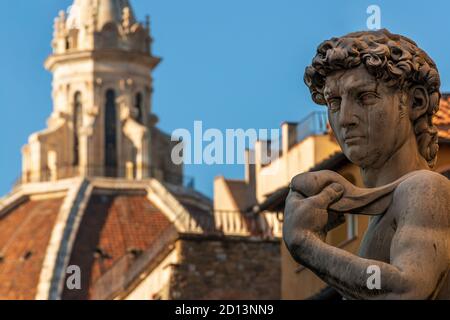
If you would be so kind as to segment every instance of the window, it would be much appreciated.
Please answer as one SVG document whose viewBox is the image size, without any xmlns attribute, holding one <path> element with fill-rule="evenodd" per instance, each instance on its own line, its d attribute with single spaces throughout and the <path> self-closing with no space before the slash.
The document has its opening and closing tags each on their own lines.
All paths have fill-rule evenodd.
<svg viewBox="0 0 450 320">
<path fill-rule="evenodd" d="M 137 121 L 142 124 L 144 123 L 144 121 L 143 114 L 144 116 L 143 107 L 143 102 L 142 95 L 141 93 L 137 93 L 135 99 L 135 107 L 138 111 Z"/>
<path fill-rule="evenodd" d="M 108 177 L 113 177 L 117 176 L 117 120 L 116 99 L 116 95 L 114 90 L 109 90 L 106 92 L 105 113 L 105 142 L 104 146 L 105 148 L 104 152 L 105 160 L 104 162 L 105 166 L 105 175 Z"/>
<path fill-rule="evenodd" d="M 73 166 L 78 166 L 79 164 L 79 131 L 83 124 L 82 121 L 83 121 L 82 116 L 82 97 L 80 92 L 76 92 L 74 96 L 73 122 L 73 133 L 74 137 L 73 154 Z"/>
</svg>

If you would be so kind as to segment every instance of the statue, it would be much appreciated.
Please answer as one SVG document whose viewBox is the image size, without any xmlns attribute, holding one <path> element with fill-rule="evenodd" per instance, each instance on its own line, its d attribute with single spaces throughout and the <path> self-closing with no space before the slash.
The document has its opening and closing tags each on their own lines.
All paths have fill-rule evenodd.
<svg viewBox="0 0 450 320">
<path fill-rule="evenodd" d="M 288 249 L 295 260 L 308 268 L 347 299 L 450 299 L 450 282 L 448 274 L 450 261 L 449 225 L 450 221 L 450 182 L 443 176 L 430 170 L 435 165 L 438 148 L 437 128 L 432 124 L 432 118 L 439 108 L 440 92 L 440 80 L 437 68 L 432 59 L 411 40 L 384 30 L 357 32 L 323 42 L 319 47 L 311 66 L 307 67 L 304 79 L 315 102 L 328 107 L 329 122 L 338 142 L 347 158 L 359 167 L 366 189 L 357 188 L 335 172 L 325 171 L 298 175 L 292 180 L 290 193 L 286 201 L 283 236 Z M 327 232 L 342 221 L 344 214 L 370 214 L 370 223 L 360 247 L 359 255 L 355 255 L 324 243 Z M 368 286 L 369 270 L 378 270 L 381 279 L 379 287 Z"/>
</svg>

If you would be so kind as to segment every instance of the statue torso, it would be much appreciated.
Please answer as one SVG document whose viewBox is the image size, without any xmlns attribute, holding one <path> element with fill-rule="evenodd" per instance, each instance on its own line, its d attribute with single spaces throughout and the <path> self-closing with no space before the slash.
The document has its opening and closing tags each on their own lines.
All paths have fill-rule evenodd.
<svg viewBox="0 0 450 320">
<path fill-rule="evenodd" d="M 363 239 L 360 246 L 359 256 L 363 258 L 376 260 L 391 263 L 391 244 L 397 230 L 398 213 L 398 209 L 401 204 L 402 199 L 396 199 L 394 195 L 393 203 L 383 215 L 371 217 L 368 228 L 364 235 Z M 439 288 L 434 296 L 435 299 L 450 299 L 450 278 L 448 274 L 441 282 Z"/>
</svg>

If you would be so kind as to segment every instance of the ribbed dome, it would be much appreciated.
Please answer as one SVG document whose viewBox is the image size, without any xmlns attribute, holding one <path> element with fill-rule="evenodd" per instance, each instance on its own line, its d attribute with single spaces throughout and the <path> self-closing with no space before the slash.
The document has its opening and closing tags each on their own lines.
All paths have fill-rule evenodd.
<svg viewBox="0 0 450 320">
<path fill-rule="evenodd" d="M 70 11 L 67 20 L 67 26 L 70 30 L 74 28 L 79 29 L 84 26 L 89 24 L 94 16 L 98 24 L 96 26 L 97 30 L 101 30 L 105 24 L 112 22 L 120 24 L 122 22 L 123 12 L 127 6 L 130 10 L 130 20 L 133 24 L 135 21 L 134 13 L 128 0 L 75 0 L 73 5 L 70 7 Z"/>
</svg>

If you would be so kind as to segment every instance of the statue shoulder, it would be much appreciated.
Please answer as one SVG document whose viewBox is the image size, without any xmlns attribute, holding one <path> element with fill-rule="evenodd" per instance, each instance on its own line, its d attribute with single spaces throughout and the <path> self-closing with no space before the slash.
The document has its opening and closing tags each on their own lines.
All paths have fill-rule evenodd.
<svg viewBox="0 0 450 320">
<path fill-rule="evenodd" d="M 402 190 L 406 189 L 414 193 L 414 194 L 418 191 L 425 191 L 424 188 L 430 188 L 437 189 L 434 191 L 450 192 L 450 180 L 441 174 L 428 170 L 420 170 L 409 174 L 407 178 L 399 184 L 398 189 Z"/>
<path fill-rule="evenodd" d="M 422 170 L 413 173 L 407 178 L 399 184 L 394 193 L 394 197 L 393 201 L 404 208 L 407 201 L 409 208 L 420 208 L 421 212 L 423 208 L 442 208 L 443 214 L 450 215 L 450 210 L 447 208 L 450 208 L 450 181 L 444 176 L 435 172 L 427 170 Z"/>
</svg>

